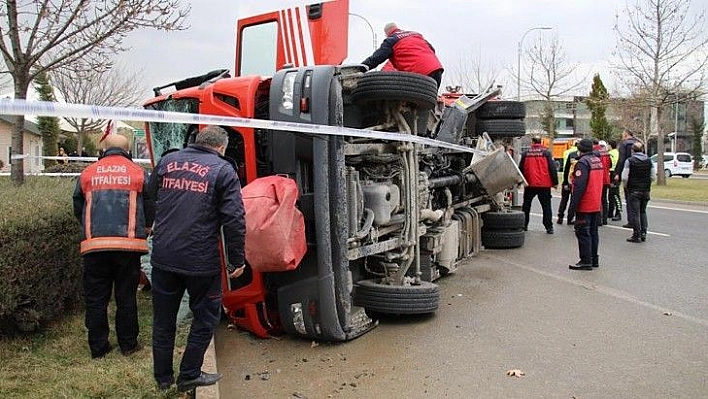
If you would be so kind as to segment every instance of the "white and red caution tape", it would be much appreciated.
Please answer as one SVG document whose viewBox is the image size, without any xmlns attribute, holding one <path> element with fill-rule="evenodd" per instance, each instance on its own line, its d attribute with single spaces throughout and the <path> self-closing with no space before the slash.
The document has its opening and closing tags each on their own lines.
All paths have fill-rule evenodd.
<svg viewBox="0 0 708 399">
<path fill-rule="evenodd" d="M 296 132 L 318 135 L 332 135 L 417 143 L 418 144 L 449 149 L 462 152 L 488 154 L 466 146 L 448 143 L 428 138 L 400 133 L 385 132 L 363 129 L 359 129 L 335 126 L 264 120 L 222 116 L 161 111 L 138 108 L 126 108 L 64 103 L 33 101 L 14 99 L 1 99 L 0 104 L 0 114 L 7 115 L 30 115 L 54 117 L 67 117 L 130 121 L 179 123 L 241 127 Z M 72 158 L 72 160 L 79 160 L 82 158 Z"/>
</svg>

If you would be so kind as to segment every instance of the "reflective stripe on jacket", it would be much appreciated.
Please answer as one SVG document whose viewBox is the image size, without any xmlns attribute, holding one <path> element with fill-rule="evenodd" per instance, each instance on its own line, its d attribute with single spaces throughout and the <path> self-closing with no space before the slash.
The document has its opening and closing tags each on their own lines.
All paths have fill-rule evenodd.
<svg viewBox="0 0 708 399">
<path fill-rule="evenodd" d="M 147 172 L 131 160 L 126 152 L 117 148 L 109 148 L 101 159 L 84 170 L 77 182 L 73 197 L 75 215 L 82 223 L 80 251 L 82 255 L 93 252 L 106 251 L 127 251 L 144 253 L 148 252 L 146 227 L 152 226 L 154 211 L 153 201 L 147 192 Z"/>
</svg>

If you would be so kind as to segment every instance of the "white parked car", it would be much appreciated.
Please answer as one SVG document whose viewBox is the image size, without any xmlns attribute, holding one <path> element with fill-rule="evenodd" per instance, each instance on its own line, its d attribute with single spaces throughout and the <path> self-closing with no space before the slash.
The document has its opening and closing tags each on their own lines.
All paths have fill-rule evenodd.
<svg viewBox="0 0 708 399">
<path fill-rule="evenodd" d="M 677 176 L 681 176 L 687 179 L 693 172 L 693 161 L 692 157 L 689 153 L 681 152 L 676 153 L 668 152 L 664 152 L 664 172 L 666 177 Z M 657 154 L 650 157 L 652 163 L 656 164 L 657 160 Z M 657 172 L 661 170 L 658 167 Z"/>
</svg>

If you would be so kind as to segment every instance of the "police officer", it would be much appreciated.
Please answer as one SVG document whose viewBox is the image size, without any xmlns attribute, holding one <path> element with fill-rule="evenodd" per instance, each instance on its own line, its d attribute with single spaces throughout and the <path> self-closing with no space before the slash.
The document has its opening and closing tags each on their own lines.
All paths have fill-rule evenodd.
<svg viewBox="0 0 708 399">
<path fill-rule="evenodd" d="M 228 136 L 225 130 L 217 126 L 209 126 L 198 133 L 194 143 L 184 149 L 166 154 L 159 162 L 151 176 L 150 191 L 156 194 L 156 212 L 152 253 L 153 331 L 154 376 L 161 389 L 169 389 L 174 381 L 173 356 L 177 313 L 185 290 L 189 293 L 189 304 L 193 317 L 186 348 L 181 361 L 177 383 L 178 390 L 184 392 L 199 386 L 213 385 L 221 378 L 221 374 L 201 372 L 204 355 L 221 315 L 221 264 L 219 246 L 223 233 L 224 245 L 227 252 L 227 267 L 230 278 L 238 277 L 244 269 L 245 218 L 238 177 L 234 166 L 223 157 L 228 143 Z"/>
<path fill-rule="evenodd" d="M 601 159 L 593 151 L 593 140 L 584 137 L 577 145 L 580 156 L 575 167 L 570 208 L 575 211 L 575 221 L 574 228 L 578 243 L 580 260 L 575 264 L 568 266 L 572 270 L 589 270 L 599 266 L 598 248 L 599 244 L 598 226 L 600 222 L 601 212 L 601 200 L 605 169 Z"/>
<path fill-rule="evenodd" d="M 361 63 L 365 65 L 371 70 L 387 60 L 389 60 L 394 69 L 400 71 L 417 73 L 431 77 L 435 80 L 439 89 L 441 82 L 444 69 L 441 63 L 436 55 L 433 47 L 420 33 L 402 30 L 394 23 L 388 23 L 384 28 L 386 38 L 378 49 L 369 57 Z"/>
<path fill-rule="evenodd" d="M 519 168 L 522 172 L 528 184 L 524 190 L 524 194 L 522 207 L 525 217 L 525 230 L 528 229 L 530 211 L 532 201 L 537 195 L 542 208 L 544 226 L 548 234 L 554 234 L 552 217 L 551 198 L 551 187 L 556 188 L 558 184 L 558 177 L 555 163 L 549 150 L 541 144 L 541 137 L 535 135 L 532 139 L 532 144 L 530 149 L 522 153 Z"/>
<path fill-rule="evenodd" d="M 621 220 L 622 204 L 619 190 L 620 184 L 614 180 L 615 172 L 619 157 L 619 152 L 617 148 L 617 141 L 611 138 L 608 142 L 610 149 L 608 153 L 611 159 L 611 163 L 610 174 L 613 179 L 609 188 L 608 209 L 609 216 L 613 222 Z"/>
<path fill-rule="evenodd" d="M 558 209 L 558 215 L 557 224 L 562 224 L 563 222 L 564 214 L 567 207 L 571 195 L 572 181 L 572 171 L 573 171 L 578 158 L 577 143 L 563 153 L 563 177 L 561 194 L 561 198 Z M 568 208 L 567 224 L 571 226 L 574 222 L 574 214 Z"/>
<path fill-rule="evenodd" d="M 147 190 L 148 175 L 144 169 L 134 163 L 128 154 L 129 142 L 125 136 L 114 134 L 106 137 L 103 145 L 105 150 L 101 159 L 84 170 L 77 183 L 73 197 L 74 214 L 82 224 L 80 253 L 83 261 L 83 283 L 86 307 L 85 314 L 85 324 L 88 331 L 88 342 L 92 358 L 101 358 L 113 349 L 109 341 L 109 327 L 107 308 L 113 289 L 116 303 L 115 327 L 119 348 L 126 357 L 142 348 L 137 340 L 139 331 L 136 294 L 140 275 L 140 257 L 148 252 L 147 238 L 154 218 L 154 203 Z"/>
</svg>

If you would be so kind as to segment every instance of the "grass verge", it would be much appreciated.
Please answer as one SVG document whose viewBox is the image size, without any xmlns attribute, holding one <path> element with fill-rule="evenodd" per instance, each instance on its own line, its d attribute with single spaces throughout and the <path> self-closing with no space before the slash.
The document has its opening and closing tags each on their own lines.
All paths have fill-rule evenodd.
<svg viewBox="0 0 708 399">
<path fill-rule="evenodd" d="M 140 331 L 139 340 L 145 348 L 129 357 L 122 356 L 117 345 L 115 331 L 111 330 L 111 342 L 115 348 L 104 359 L 91 360 L 89 352 L 83 310 L 68 316 L 42 333 L 20 338 L 6 338 L 0 341 L 0 392 L 2 397 L 53 398 L 172 398 L 183 397 L 174 387 L 165 393 L 158 390 L 153 378 L 151 345 L 152 339 L 152 308 L 150 293 L 138 292 L 138 300 Z M 186 342 L 188 324 L 179 328 L 176 343 L 175 365 L 177 365 Z M 108 314 L 114 314 L 115 309 L 112 304 Z M 114 324 L 112 317 L 110 322 L 112 329 Z"/>
<path fill-rule="evenodd" d="M 674 200 L 696 202 L 704 204 L 708 204 L 708 179 L 684 178 L 673 177 L 666 179 L 666 186 L 659 186 L 654 184 L 651 189 L 651 199 L 657 199 Z"/>
</svg>

